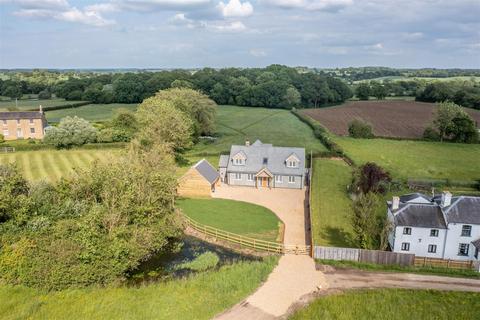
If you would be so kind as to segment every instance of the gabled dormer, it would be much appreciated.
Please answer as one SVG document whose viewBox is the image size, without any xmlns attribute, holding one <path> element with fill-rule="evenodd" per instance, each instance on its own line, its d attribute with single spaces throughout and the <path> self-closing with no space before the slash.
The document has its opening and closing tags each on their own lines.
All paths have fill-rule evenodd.
<svg viewBox="0 0 480 320">
<path fill-rule="evenodd" d="M 299 168 L 300 160 L 296 154 L 294 153 L 292 153 L 285 161 L 286 167 L 291 168 Z"/>
<path fill-rule="evenodd" d="M 237 153 L 232 157 L 232 161 L 233 165 L 239 165 L 237 166 L 245 165 L 247 159 L 246 154 L 242 151 L 241 151 Z"/>
</svg>

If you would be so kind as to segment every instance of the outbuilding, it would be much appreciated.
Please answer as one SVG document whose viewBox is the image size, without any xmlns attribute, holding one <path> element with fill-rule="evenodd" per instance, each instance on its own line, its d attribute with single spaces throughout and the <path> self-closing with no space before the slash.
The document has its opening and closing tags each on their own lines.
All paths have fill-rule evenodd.
<svg viewBox="0 0 480 320">
<path fill-rule="evenodd" d="M 179 185 L 177 191 L 180 196 L 187 197 L 211 197 L 211 192 L 215 192 L 215 186 L 220 183 L 220 176 L 216 169 L 205 159 L 202 159 L 193 166 L 181 177 L 179 181 Z"/>
</svg>

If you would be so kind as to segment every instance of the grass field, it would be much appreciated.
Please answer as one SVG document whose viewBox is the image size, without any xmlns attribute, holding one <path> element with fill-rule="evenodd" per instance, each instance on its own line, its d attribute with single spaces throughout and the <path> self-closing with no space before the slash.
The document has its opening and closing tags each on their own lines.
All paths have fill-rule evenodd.
<svg viewBox="0 0 480 320">
<path fill-rule="evenodd" d="M 266 143 L 271 143 L 278 146 L 292 146 L 305 147 L 308 153 L 311 150 L 315 152 L 326 151 L 326 149 L 314 136 L 312 130 L 289 111 L 285 110 L 231 106 L 219 106 L 216 121 L 216 127 L 219 138 L 213 142 L 201 142 L 194 147 L 190 152 L 192 154 L 207 153 L 214 154 L 229 151 L 232 144 L 244 144 L 246 139 L 254 142 L 257 138 Z"/>
<path fill-rule="evenodd" d="M 186 278 L 137 287 L 97 288 L 70 290 L 49 293 L 23 287 L 0 286 L 0 318 L 5 320 L 22 319 L 37 319 L 41 320 L 54 319 L 84 319 L 97 320 L 122 319 L 126 320 L 135 319 L 166 319 L 208 319 L 239 302 L 251 293 L 265 280 L 276 264 L 277 259 L 272 256 L 263 261 L 257 262 L 241 262 L 222 267 L 218 270 L 202 273 Z"/>
<path fill-rule="evenodd" d="M 429 320 L 466 319 L 479 319 L 478 302 L 480 298 L 480 294 L 476 293 L 431 291 L 423 290 L 381 289 L 383 290 L 367 290 L 355 291 L 319 298 L 307 307 L 298 312 L 289 319 L 294 320 L 328 319 L 345 320 L 364 319 L 375 320 L 392 320 L 415 319 Z"/>
<path fill-rule="evenodd" d="M 39 180 L 55 181 L 71 173 L 76 168 L 83 168 L 96 159 L 105 159 L 108 154 L 119 149 L 94 149 L 52 150 L 27 151 L 21 151 L 13 153 L 0 153 L 0 164 L 10 163 L 14 162 L 19 167 L 25 178 L 32 181 Z"/>
<path fill-rule="evenodd" d="M 244 202 L 221 199 L 180 199 L 177 204 L 182 210 L 187 215 L 198 222 L 204 224 L 227 231 L 259 239 L 271 241 L 277 241 L 281 222 L 272 211 L 264 207 Z"/>
<path fill-rule="evenodd" d="M 469 181 L 480 179 L 480 144 L 463 144 L 417 141 L 378 139 L 356 139 L 345 137 L 335 137 L 334 140 L 343 148 L 347 155 L 353 159 L 358 165 L 372 161 L 385 168 L 391 173 L 394 178 L 407 179 L 407 178 L 426 179 L 444 179 Z"/>
<path fill-rule="evenodd" d="M 314 162 L 312 188 L 312 200 L 311 204 L 312 216 L 312 228 L 313 240 L 316 245 L 347 247 L 355 247 L 354 241 L 352 241 L 353 235 L 349 216 L 351 212 L 351 201 L 347 194 L 347 187 L 351 180 L 351 168 L 344 162 L 339 160 L 321 159 L 315 159 Z"/>
<path fill-rule="evenodd" d="M 35 109 L 42 105 L 42 107 L 48 107 L 61 105 L 77 103 L 83 101 L 66 101 L 65 99 L 53 98 L 54 99 L 38 100 L 34 99 L 24 100 L 18 100 L 18 109 L 22 111 L 23 110 Z M 10 107 L 16 107 L 15 100 L 9 101 L 0 101 L 0 111 L 6 111 Z"/>
<path fill-rule="evenodd" d="M 61 118 L 68 116 L 77 116 L 85 119 L 91 121 L 104 121 L 108 120 L 112 118 L 116 110 L 122 109 L 126 109 L 132 111 L 136 111 L 137 104 L 91 104 L 75 108 L 56 110 L 46 112 L 46 117 L 49 122 L 59 122 Z"/>
</svg>

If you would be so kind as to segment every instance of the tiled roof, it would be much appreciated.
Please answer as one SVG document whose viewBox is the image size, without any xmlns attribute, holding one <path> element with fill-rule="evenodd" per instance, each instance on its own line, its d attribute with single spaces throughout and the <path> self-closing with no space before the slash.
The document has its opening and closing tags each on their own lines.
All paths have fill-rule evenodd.
<svg viewBox="0 0 480 320">
<path fill-rule="evenodd" d="M 40 119 L 44 118 L 44 114 L 37 111 L 11 111 L 9 112 L 0 112 L 0 120 L 7 120 L 26 119 Z"/>
<path fill-rule="evenodd" d="M 203 159 L 196 164 L 194 166 L 199 173 L 211 184 L 215 183 L 215 181 L 219 178 L 219 174 L 215 168 L 214 168 L 207 160 Z"/>
</svg>

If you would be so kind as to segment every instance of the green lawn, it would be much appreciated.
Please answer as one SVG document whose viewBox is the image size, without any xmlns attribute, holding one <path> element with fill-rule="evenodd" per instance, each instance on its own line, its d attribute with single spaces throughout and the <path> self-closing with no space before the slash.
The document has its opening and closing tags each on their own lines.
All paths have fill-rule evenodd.
<svg viewBox="0 0 480 320">
<path fill-rule="evenodd" d="M 480 293 L 452 292 L 392 289 L 383 289 L 381 290 L 367 290 L 355 291 L 319 298 L 310 305 L 292 316 L 290 320 L 304 320 L 325 319 L 348 320 L 366 319 L 370 320 L 381 319 L 395 320 L 412 319 L 432 320 L 453 319 L 479 319 L 478 307 L 480 299 Z"/>
<path fill-rule="evenodd" d="M 480 179 L 480 145 L 418 141 L 378 139 L 355 139 L 347 137 L 335 137 L 334 139 L 355 162 L 359 165 L 369 161 L 374 162 L 387 169 L 391 173 L 394 178 L 407 179 L 407 178 L 426 179 L 440 179 L 463 180 L 468 181 Z"/>
<path fill-rule="evenodd" d="M 208 319 L 239 302 L 251 293 L 265 280 L 276 265 L 277 258 L 272 257 L 260 262 L 241 262 L 220 268 L 220 270 L 201 273 L 187 278 L 137 287 L 97 288 L 70 290 L 47 293 L 24 287 L 18 287 L 0 286 L 0 318 L 5 320 L 22 319 L 68 319 L 72 320 L 79 319 L 101 320 L 116 319 L 160 319 Z"/>
<path fill-rule="evenodd" d="M 351 201 L 347 194 L 347 187 L 351 181 L 351 168 L 344 161 L 327 159 L 315 159 L 314 162 L 313 172 L 311 208 L 313 241 L 317 245 L 345 247 L 355 247 L 354 241 L 352 241 L 353 233 L 349 216 L 352 210 Z"/>
<path fill-rule="evenodd" d="M 187 215 L 198 222 L 204 224 L 227 231 L 259 239 L 271 241 L 277 241 L 279 231 L 280 221 L 273 212 L 264 207 L 249 203 L 237 201 L 221 199 L 180 199 L 177 204 L 182 210 Z"/>
<path fill-rule="evenodd" d="M 116 110 L 121 109 L 126 109 L 132 111 L 136 111 L 137 104 L 91 104 L 75 108 L 56 110 L 46 112 L 46 117 L 49 122 L 59 122 L 61 118 L 68 116 L 77 116 L 85 119 L 91 121 L 103 121 L 110 120 L 113 116 Z"/>
<path fill-rule="evenodd" d="M 315 152 L 326 151 L 326 148 L 315 137 L 312 130 L 305 124 L 287 110 L 245 107 L 231 106 L 219 106 L 216 121 L 216 131 L 220 138 L 213 142 L 207 142 L 203 141 L 197 144 L 190 152 L 192 154 L 207 153 L 216 154 L 229 151 L 232 144 L 244 144 L 246 139 L 254 142 L 257 138 L 266 143 L 271 143 L 278 146 L 290 146 L 305 147 L 308 153 L 311 150 Z"/>
<path fill-rule="evenodd" d="M 67 101 L 64 99 L 56 98 L 51 99 L 41 100 L 32 99 L 26 100 L 18 100 L 18 109 L 22 111 L 23 110 L 35 109 L 42 105 L 42 107 L 48 107 L 68 104 L 72 104 L 77 103 L 83 101 Z M 0 101 L 0 111 L 6 111 L 10 107 L 16 107 L 15 100 L 5 101 Z"/>
<path fill-rule="evenodd" d="M 45 149 L 47 150 L 27 151 L 20 151 L 13 153 L 0 153 L 0 164 L 11 163 L 16 163 L 26 178 L 31 181 L 43 179 L 49 181 L 54 181 L 73 172 L 75 168 L 83 168 L 96 159 L 105 159 L 108 154 L 119 149 L 83 149 L 63 150 Z"/>
</svg>

